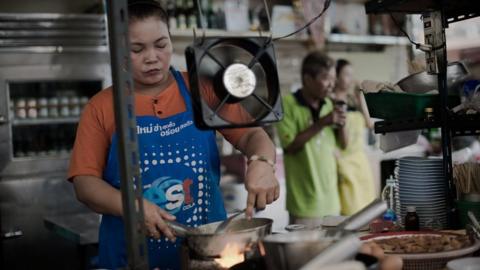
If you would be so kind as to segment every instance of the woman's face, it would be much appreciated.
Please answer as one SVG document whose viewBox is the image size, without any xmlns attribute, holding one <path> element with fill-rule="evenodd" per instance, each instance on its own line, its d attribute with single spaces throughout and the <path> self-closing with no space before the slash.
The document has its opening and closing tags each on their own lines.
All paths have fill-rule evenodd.
<svg viewBox="0 0 480 270">
<path fill-rule="evenodd" d="M 343 89 L 347 90 L 353 87 L 354 81 L 353 73 L 353 69 L 351 65 L 345 65 L 339 72 L 337 79 L 337 87 Z"/>
<path fill-rule="evenodd" d="M 129 26 L 129 37 L 131 48 L 130 57 L 131 57 L 133 77 L 135 83 L 145 86 L 153 86 L 166 82 L 168 79 L 170 63 L 173 50 L 167 25 L 157 17 L 153 16 L 143 19 L 135 19 L 130 21 Z"/>
</svg>

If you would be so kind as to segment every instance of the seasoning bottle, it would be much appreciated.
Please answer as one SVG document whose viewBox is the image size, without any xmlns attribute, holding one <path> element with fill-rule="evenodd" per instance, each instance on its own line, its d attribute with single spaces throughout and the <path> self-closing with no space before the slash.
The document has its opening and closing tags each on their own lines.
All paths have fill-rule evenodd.
<svg viewBox="0 0 480 270">
<path fill-rule="evenodd" d="M 419 229 L 419 218 L 416 212 L 416 210 L 415 206 L 407 206 L 407 213 L 405 217 L 405 230 L 408 231 L 418 231 Z"/>
<path fill-rule="evenodd" d="M 383 217 L 384 220 L 391 221 L 394 223 L 397 221 L 397 216 L 395 212 L 396 208 L 395 200 L 396 196 L 395 191 L 395 184 L 396 186 L 395 180 L 392 175 L 386 180 L 386 184 L 381 194 L 382 200 L 384 200 L 387 204 L 388 208 L 386 212 Z"/>
<path fill-rule="evenodd" d="M 429 107 L 428 107 L 424 109 L 425 113 L 425 117 L 427 121 L 433 121 L 434 119 L 434 112 L 433 108 Z"/>
</svg>

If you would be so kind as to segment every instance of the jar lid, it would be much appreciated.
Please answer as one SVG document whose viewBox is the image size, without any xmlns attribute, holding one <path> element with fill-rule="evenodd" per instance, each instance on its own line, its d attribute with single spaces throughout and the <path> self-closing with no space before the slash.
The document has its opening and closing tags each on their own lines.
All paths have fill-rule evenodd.
<svg viewBox="0 0 480 270">
<path fill-rule="evenodd" d="M 407 206 L 407 212 L 416 212 L 416 207 L 414 206 Z"/>
</svg>

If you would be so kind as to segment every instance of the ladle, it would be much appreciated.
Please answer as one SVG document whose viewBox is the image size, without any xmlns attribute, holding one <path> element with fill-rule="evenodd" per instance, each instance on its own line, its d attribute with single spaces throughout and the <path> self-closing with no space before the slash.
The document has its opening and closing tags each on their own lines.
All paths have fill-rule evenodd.
<svg viewBox="0 0 480 270">
<path fill-rule="evenodd" d="M 221 223 L 219 225 L 215 230 L 214 234 L 220 234 L 226 232 L 227 227 L 228 227 L 232 220 L 236 218 L 238 216 L 246 212 L 246 208 L 232 215 L 225 220 Z"/>
</svg>

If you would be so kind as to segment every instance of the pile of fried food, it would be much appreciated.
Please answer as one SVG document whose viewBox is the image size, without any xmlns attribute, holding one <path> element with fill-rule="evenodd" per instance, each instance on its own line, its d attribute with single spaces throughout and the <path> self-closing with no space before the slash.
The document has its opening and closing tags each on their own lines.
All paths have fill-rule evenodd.
<svg viewBox="0 0 480 270">
<path fill-rule="evenodd" d="M 403 254 L 416 253 L 431 253 L 456 250 L 467 247 L 472 245 L 470 238 L 466 235 L 441 234 L 437 235 L 424 235 L 418 234 L 420 235 L 413 235 L 380 239 L 372 240 L 382 248 L 385 253 Z"/>
</svg>

